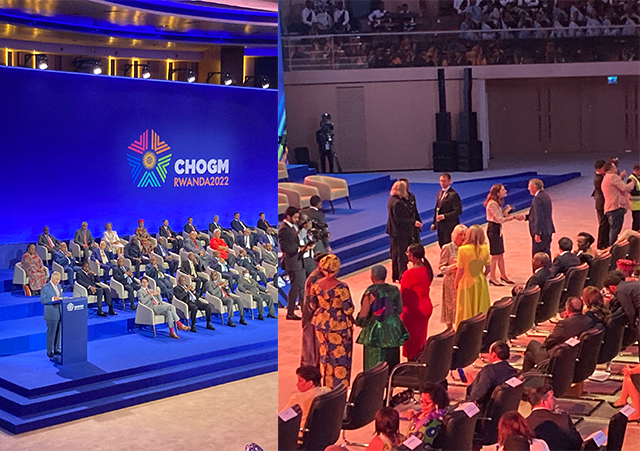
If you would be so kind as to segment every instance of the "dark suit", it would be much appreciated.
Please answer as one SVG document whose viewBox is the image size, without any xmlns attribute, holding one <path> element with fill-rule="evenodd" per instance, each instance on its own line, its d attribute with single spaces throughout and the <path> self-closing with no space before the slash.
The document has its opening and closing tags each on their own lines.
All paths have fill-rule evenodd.
<svg viewBox="0 0 640 451">
<path fill-rule="evenodd" d="M 224 228 L 216 223 L 213 222 L 209 224 L 209 230 L 212 237 L 215 230 L 221 230 L 221 239 L 224 240 L 228 247 L 231 248 L 233 247 L 234 237 L 233 233 L 229 230 Z"/>
<path fill-rule="evenodd" d="M 549 336 L 545 339 L 543 343 L 533 340 L 529 343 L 525 352 L 523 367 L 522 371 L 526 372 L 544 360 L 548 359 L 554 347 L 563 343 L 568 339 L 572 337 L 579 337 L 582 333 L 591 328 L 592 324 L 591 318 L 581 313 L 577 313 L 558 322 Z"/>
<path fill-rule="evenodd" d="M 76 265 L 75 259 L 66 256 L 61 250 L 57 250 L 52 256 L 53 260 L 63 268 L 68 277 L 68 282 L 70 286 L 73 286 L 75 278 L 75 272 L 80 270 L 81 268 Z"/>
<path fill-rule="evenodd" d="M 212 306 L 209 304 L 204 302 L 193 292 L 178 284 L 174 290 L 175 297 L 181 301 L 186 303 L 189 309 L 192 330 L 195 329 L 196 320 L 198 309 L 205 312 L 207 324 L 211 323 Z"/>
<path fill-rule="evenodd" d="M 100 282 L 99 278 L 96 274 L 87 273 L 82 269 L 76 273 L 76 277 L 77 283 L 86 288 L 89 296 L 92 295 L 90 288 L 91 287 L 95 288 L 95 294 L 97 298 L 98 310 L 99 312 L 102 311 L 102 302 L 104 298 L 109 308 L 109 311 L 113 309 L 111 296 L 110 289 L 106 289 L 95 285 Z"/>
<path fill-rule="evenodd" d="M 268 280 L 264 271 L 257 268 L 257 266 L 247 257 L 241 257 L 236 260 L 237 265 L 246 268 L 254 279 L 258 280 L 266 286 Z"/>
<path fill-rule="evenodd" d="M 154 253 L 159 256 L 162 257 L 169 267 L 169 273 L 174 276 L 178 268 L 179 263 L 177 259 L 172 257 L 169 253 L 169 250 L 164 246 L 158 245 L 154 249 Z M 171 260 L 168 259 L 171 258 Z"/>
<path fill-rule="evenodd" d="M 247 251 L 247 253 L 250 257 L 255 263 L 259 263 L 260 259 L 259 258 L 259 254 L 255 251 L 253 249 L 257 242 L 257 237 L 254 235 L 245 236 L 243 233 L 236 238 L 235 243 L 236 244 Z"/>
<path fill-rule="evenodd" d="M 158 267 L 150 264 L 146 266 L 145 276 L 150 278 L 154 280 L 158 288 L 161 292 L 167 299 L 170 304 L 174 295 L 173 286 L 171 282 L 164 272 L 164 268 Z"/>
<path fill-rule="evenodd" d="M 296 229 L 283 221 L 278 232 L 278 236 L 280 248 L 283 253 L 283 266 L 289 275 L 291 284 L 288 299 L 287 311 L 289 315 L 294 314 L 297 299 L 302 309 L 304 302 L 304 286 L 306 278 L 303 262 L 303 254 L 300 250 L 298 233 Z"/>
<path fill-rule="evenodd" d="M 408 259 L 406 254 L 407 248 L 411 243 L 415 226 L 415 221 L 412 215 L 408 201 L 397 196 L 391 196 L 388 201 L 388 219 L 386 228 L 386 232 L 390 237 L 390 254 L 392 261 L 392 277 L 393 281 L 400 280 L 404 272 L 407 269 Z"/>
<path fill-rule="evenodd" d="M 62 288 L 59 284 L 56 288 L 51 281 L 43 286 L 40 294 L 41 298 L 41 302 L 44 306 L 44 316 L 47 326 L 47 353 L 49 357 L 53 356 L 54 352 L 61 353 L 61 345 L 60 322 L 61 317 L 59 301 L 56 301 L 52 298 L 57 297 L 62 298 L 63 294 Z"/>
<path fill-rule="evenodd" d="M 551 271 L 549 267 L 543 267 L 533 274 L 528 280 L 525 286 L 525 289 L 529 289 L 534 287 L 539 286 L 541 290 L 548 279 L 552 278 Z"/>
<path fill-rule="evenodd" d="M 260 219 L 259 220 L 257 224 L 257 228 L 267 232 L 268 229 L 272 227 L 270 225 L 266 220 Z"/>
<path fill-rule="evenodd" d="M 195 289 L 198 296 L 202 296 L 207 279 L 203 278 L 197 274 L 201 272 L 205 272 L 205 269 L 200 262 L 193 262 L 189 260 L 182 261 L 181 271 L 190 276 L 196 285 Z"/>
<path fill-rule="evenodd" d="M 196 239 L 200 239 L 204 240 L 209 241 L 209 236 L 199 231 L 194 224 L 192 224 L 186 223 L 183 228 L 186 233 L 189 234 L 194 230 L 197 234 Z M 185 237 L 185 242 L 190 239 L 186 237 Z M 185 244 L 184 242 L 183 245 Z"/>
<path fill-rule="evenodd" d="M 131 260 L 131 262 L 135 269 L 135 275 L 138 279 L 140 276 L 140 268 L 141 264 L 146 264 L 150 261 L 147 257 L 143 256 L 140 246 L 134 244 L 130 242 L 124 247 L 124 257 Z"/>
<path fill-rule="evenodd" d="M 258 242 L 264 245 L 268 243 L 272 245 L 273 250 L 277 251 L 279 247 L 278 244 L 278 239 L 276 235 L 274 234 L 270 234 L 266 233 L 264 234 L 260 234 L 258 237 Z M 317 250 L 317 245 L 316 248 Z"/>
<path fill-rule="evenodd" d="M 122 284 L 125 290 L 128 294 L 128 298 L 130 305 L 133 310 L 134 304 L 134 291 L 140 290 L 141 285 L 137 282 L 130 276 L 126 272 L 130 270 L 124 266 L 117 266 L 113 271 L 113 278 L 117 281 Z M 124 299 L 123 302 L 124 305 Z"/>
<path fill-rule="evenodd" d="M 490 399 L 495 388 L 512 378 L 517 376 L 518 371 L 510 365 L 508 361 L 504 360 L 488 365 L 481 369 L 472 383 L 467 388 L 467 393 L 466 400 L 474 402 L 478 405 L 483 413 L 486 405 Z"/>
<path fill-rule="evenodd" d="M 90 259 L 96 261 L 103 270 L 103 280 L 106 284 L 107 279 L 108 280 L 113 269 L 116 265 L 110 262 L 111 258 L 113 258 L 112 253 L 105 249 L 104 251 L 107 263 L 103 262 L 100 248 L 93 248 Z"/>
<path fill-rule="evenodd" d="M 631 328 L 636 328 L 636 336 L 640 338 L 640 281 L 624 281 L 618 284 L 615 296 L 616 302 L 619 303 L 626 314 Z"/>
<path fill-rule="evenodd" d="M 327 223 L 326 216 L 324 212 L 314 207 L 308 207 L 302 210 L 310 219 L 314 221 L 320 225 L 325 229 L 327 228 Z M 328 238 L 315 243 L 317 244 L 314 249 L 314 253 L 326 253 L 329 246 L 330 246 L 329 240 Z"/>
<path fill-rule="evenodd" d="M 417 202 L 415 196 L 412 192 L 408 192 L 408 203 L 414 219 L 416 221 L 422 222 L 417 206 Z M 420 229 L 414 227 L 414 234 L 413 232 L 412 242 L 420 244 L 421 243 L 420 234 Z"/>
<path fill-rule="evenodd" d="M 580 257 L 568 251 L 557 256 L 554 260 L 550 270 L 552 275 L 555 276 L 561 273 L 566 276 L 567 271 L 572 267 L 581 265 Z"/>
<path fill-rule="evenodd" d="M 159 235 L 165 238 L 168 242 L 172 244 L 172 248 L 173 252 L 178 253 L 183 243 L 182 237 L 179 236 L 176 232 L 172 230 L 170 226 L 164 226 L 164 225 L 159 228 Z"/>
<path fill-rule="evenodd" d="M 239 278 L 239 274 L 234 273 L 229 270 L 230 266 L 225 262 L 221 259 L 220 261 L 214 257 L 210 259 L 209 266 L 220 274 L 223 278 L 227 280 L 228 286 L 232 289 L 237 286 Z"/>
<path fill-rule="evenodd" d="M 550 248 L 552 239 L 552 235 L 555 231 L 552 216 L 552 203 L 550 197 L 543 189 L 535 195 L 531 205 L 529 214 L 526 216 L 526 220 L 529 221 L 529 229 L 532 240 L 532 255 L 538 252 L 544 252 L 551 256 Z M 535 235 L 540 236 L 541 242 L 535 242 Z"/>
<path fill-rule="evenodd" d="M 526 420 L 533 432 L 535 437 L 545 441 L 551 451 L 567 451 L 580 450 L 583 440 L 573 424 L 569 415 L 562 413 L 555 413 L 545 409 L 537 409 L 532 411 Z"/>
<path fill-rule="evenodd" d="M 596 173 L 594 177 L 594 190 L 591 196 L 594 198 L 598 221 L 598 226 L 597 249 L 606 249 L 609 245 L 609 222 L 607 217 L 604 212 L 604 207 L 605 199 L 601 187 L 604 175 Z"/>
<path fill-rule="evenodd" d="M 94 243 L 94 239 L 89 229 L 85 230 L 80 229 L 75 232 L 74 242 L 80 246 L 82 254 L 82 262 L 87 261 L 90 256 L 91 252 L 91 248 Z M 87 249 L 84 248 L 85 242 L 86 240 Z"/>
<path fill-rule="evenodd" d="M 462 213 L 462 203 L 459 195 L 451 186 L 446 190 L 440 190 L 437 195 L 436 202 L 436 206 L 434 212 L 433 224 L 436 228 L 438 233 L 438 242 L 440 247 L 450 242 L 453 229 L 459 224 L 459 217 Z M 445 216 L 444 220 L 440 221 L 436 221 L 436 216 L 440 214 Z"/>
<path fill-rule="evenodd" d="M 53 253 L 60 243 L 60 241 L 51 235 L 46 235 L 43 233 L 39 235 L 38 240 L 38 245 L 44 246 L 49 252 Z"/>
<path fill-rule="evenodd" d="M 251 230 L 253 233 L 253 229 L 252 229 L 246 225 L 243 221 L 239 220 L 233 219 L 230 224 L 231 228 L 239 235 L 243 234 L 244 230 L 247 229 Z"/>
</svg>

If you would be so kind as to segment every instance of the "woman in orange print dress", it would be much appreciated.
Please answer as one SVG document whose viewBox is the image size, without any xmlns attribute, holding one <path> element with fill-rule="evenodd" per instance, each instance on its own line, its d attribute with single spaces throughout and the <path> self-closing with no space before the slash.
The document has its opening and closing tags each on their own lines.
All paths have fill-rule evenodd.
<svg viewBox="0 0 640 451">
<path fill-rule="evenodd" d="M 319 347 L 320 365 L 323 376 L 323 385 L 332 388 L 337 387 L 341 384 L 349 387 L 352 362 L 354 307 L 348 285 L 336 278 L 340 268 L 340 261 L 337 256 L 330 254 L 321 259 L 318 265 L 324 277 L 318 280 L 311 288 L 311 293 L 316 299 L 318 307 L 311 322 L 315 327 Z"/>
</svg>

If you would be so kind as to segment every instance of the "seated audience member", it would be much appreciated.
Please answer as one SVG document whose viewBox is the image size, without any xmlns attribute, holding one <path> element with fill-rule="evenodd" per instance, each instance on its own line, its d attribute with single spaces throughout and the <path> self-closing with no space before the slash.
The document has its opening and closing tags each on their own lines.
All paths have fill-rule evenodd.
<svg viewBox="0 0 640 451">
<path fill-rule="evenodd" d="M 23 256 L 21 262 L 23 268 L 29 280 L 29 286 L 31 293 L 27 292 L 28 295 L 39 295 L 42 288 L 47 282 L 48 275 L 42 260 L 37 254 L 35 244 L 29 244 L 26 252 Z"/>
<path fill-rule="evenodd" d="M 256 231 L 254 229 L 248 226 L 241 220 L 240 221 L 240 216 L 239 212 L 235 212 L 234 214 L 234 218 L 231 222 L 230 225 L 233 230 L 238 234 L 236 235 L 242 235 L 246 229 L 253 233 Z"/>
<path fill-rule="evenodd" d="M 206 240 L 208 243 L 209 237 L 209 236 L 204 233 L 200 232 L 193 223 L 193 218 L 189 216 L 187 223 L 188 224 L 185 224 L 183 228 L 185 232 L 189 234 L 191 236 L 191 232 L 196 232 L 197 238 L 202 240 Z"/>
<path fill-rule="evenodd" d="M 640 421 L 640 364 L 634 365 L 626 365 L 622 370 L 624 375 L 622 389 L 619 398 L 614 402 L 609 402 L 613 407 L 618 408 L 622 407 L 627 404 L 628 399 L 631 398 L 631 402 L 630 405 L 636 410 L 628 418 L 629 421 Z"/>
<path fill-rule="evenodd" d="M 397 410 L 391 407 L 383 407 L 376 413 L 374 422 L 375 426 L 375 437 L 368 443 L 367 451 L 386 451 L 396 449 L 403 442 L 405 438 L 399 431 L 399 414 Z"/>
<path fill-rule="evenodd" d="M 621 309 L 625 312 L 628 320 L 628 324 L 632 327 L 636 324 L 637 319 L 640 315 L 640 281 L 636 279 L 630 278 L 626 281 L 623 274 L 617 271 L 613 271 L 604 279 L 604 287 L 613 295 L 609 303 L 609 308 L 612 314 Z"/>
<path fill-rule="evenodd" d="M 534 272 L 527 282 L 524 288 L 529 289 L 539 285 L 541 291 L 547 280 L 553 277 L 551 272 L 549 255 L 544 252 L 538 252 L 533 256 L 532 265 Z"/>
<path fill-rule="evenodd" d="M 213 236 L 210 241 L 209 245 L 214 251 L 218 251 L 223 258 L 228 261 L 231 266 L 235 266 L 235 256 L 229 252 L 229 247 L 226 242 L 222 238 L 222 233 L 220 229 L 216 229 L 213 233 Z"/>
<path fill-rule="evenodd" d="M 209 224 L 209 228 L 210 234 L 214 234 L 215 230 L 220 230 L 221 234 L 220 238 L 224 241 L 230 249 L 233 245 L 235 236 L 231 230 L 223 227 L 219 224 L 219 215 L 214 215 L 213 222 Z"/>
<path fill-rule="evenodd" d="M 531 414 L 527 417 L 527 423 L 533 432 L 534 437 L 543 440 L 548 446 L 551 451 L 567 451 L 580 450 L 582 445 L 583 440 L 573 423 L 570 416 L 564 413 L 554 412 L 556 404 L 555 397 L 552 388 L 548 384 L 534 389 L 529 394 L 529 402 L 532 408 Z"/>
<path fill-rule="evenodd" d="M 549 451 L 549 448 L 544 440 L 534 438 L 534 434 L 524 417 L 516 411 L 510 411 L 503 414 L 498 423 L 498 451 L 504 451 L 509 449 L 507 442 L 508 440 L 513 441 L 514 438 L 518 437 L 525 440 L 526 448 L 530 451 Z"/>
<path fill-rule="evenodd" d="M 159 229 L 159 237 L 162 237 L 166 239 L 168 243 L 172 245 L 172 249 L 174 253 L 178 254 L 183 244 L 183 237 L 175 232 L 169 225 L 169 221 L 165 219 Z"/>
<path fill-rule="evenodd" d="M 557 323 L 552 332 L 542 343 L 535 340 L 530 341 L 525 352 L 522 372 L 526 372 L 543 361 L 547 360 L 555 347 L 563 343 L 568 339 L 574 337 L 579 337 L 582 333 L 591 328 L 592 322 L 591 318 L 583 314 L 583 303 L 581 299 L 576 297 L 571 297 L 567 300 L 564 314 L 564 318 Z"/>
<path fill-rule="evenodd" d="M 151 236 L 149 234 L 147 230 L 144 226 L 144 220 L 138 220 L 138 226 L 135 231 L 135 235 L 138 239 L 143 255 L 149 255 L 153 249 L 153 244 L 151 240 Z"/>
<path fill-rule="evenodd" d="M 45 247 L 47 251 L 53 254 L 57 249 L 60 244 L 59 240 L 51 235 L 50 236 L 49 230 L 50 230 L 48 226 L 44 226 L 43 233 L 38 236 L 38 242 L 37 240 L 38 245 Z"/>
<path fill-rule="evenodd" d="M 575 255 L 579 257 L 581 263 L 587 263 L 590 267 L 594 257 L 598 256 L 598 254 L 591 246 L 595 243 L 595 238 L 590 234 L 586 232 L 579 232 L 577 240 L 577 249 Z"/>
<path fill-rule="evenodd" d="M 198 274 L 201 273 L 205 273 L 205 268 L 203 264 L 198 260 L 193 252 L 189 252 L 187 260 L 183 261 L 181 267 L 181 271 L 186 274 L 189 275 L 196 286 L 196 292 L 198 296 L 202 296 L 204 292 L 205 284 L 207 283 L 208 279 Z"/>
<path fill-rule="evenodd" d="M 576 255 L 571 253 L 573 247 L 573 243 L 568 237 L 563 237 L 557 242 L 561 253 L 555 257 L 550 270 L 552 275 L 555 276 L 561 273 L 566 276 L 568 269 L 575 266 L 579 266 L 581 262 L 580 258 Z"/>
<path fill-rule="evenodd" d="M 61 242 L 59 247 L 57 251 L 52 256 L 54 261 L 61 266 L 67 275 L 68 279 L 68 286 L 72 291 L 75 278 L 75 272 L 80 270 L 80 267 L 76 265 L 76 262 L 71 252 L 67 250 L 67 246 L 65 242 Z"/>
<path fill-rule="evenodd" d="M 206 328 L 210 330 L 215 330 L 215 327 L 211 323 L 212 307 L 209 303 L 203 302 L 200 295 L 195 292 L 192 285 L 187 283 L 187 280 L 185 276 L 179 276 L 178 283 L 174 290 L 174 294 L 177 299 L 188 305 L 191 324 L 190 332 L 196 332 L 196 319 L 198 310 L 205 312 L 207 325 Z"/>
<path fill-rule="evenodd" d="M 260 265 L 257 265 L 249 258 L 245 249 L 241 249 L 240 254 L 237 260 L 237 265 L 246 268 L 254 279 L 259 280 L 265 287 L 268 280 L 265 273 L 263 269 Z"/>
<path fill-rule="evenodd" d="M 87 222 L 83 222 L 80 229 L 75 232 L 74 242 L 80 246 L 81 250 L 81 259 L 83 262 L 88 260 L 90 256 L 92 248 L 95 242 L 93 237 L 91 233 L 88 229 L 88 225 Z"/>
<path fill-rule="evenodd" d="M 264 251 L 262 252 L 263 262 L 277 267 L 278 265 L 278 261 L 277 254 L 273 249 L 272 245 L 268 243 L 264 245 Z"/>
<path fill-rule="evenodd" d="M 268 222 L 265 218 L 265 213 L 260 211 L 259 215 L 259 219 L 256 228 L 266 232 L 271 229 L 274 229 Z"/>
<path fill-rule="evenodd" d="M 466 400 L 471 401 L 476 403 L 483 413 L 487 403 L 490 399 L 495 388 L 512 378 L 517 376 L 518 371 L 509 364 L 510 349 L 506 342 L 501 341 L 497 341 L 490 346 L 489 353 L 489 360 L 490 364 L 481 369 L 473 381 L 467 388 L 467 393 Z"/>
<path fill-rule="evenodd" d="M 296 386 L 299 392 L 292 395 L 283 410 L 285 410 L 297 404 L 301 409 L 301 428 L 305 425 L 306 421 L 312 402 L 316 397 L 330 392 L 332 390 L 328 387 L 321 386 L 322 375 L 317 367 L 311 366 L 301 366 L 296 370 L 297 382 Z"/>
<path fill-rule="evenodd" d="M 111 294 L 109 288 L 104 288 L 98 285 L 100 283 L 99 276 L 90 270 L 89 266 L 89 262 L 84 262 L 82 265 L 81 270 L 76 273 L 76 282 L 80 285 L 86 288 L 89 296 L 96 295 L 97 299 L 98 310 L 97 312 L 98 316 L 107 316 L 107 313 L 103 312 L 102 308 L 103 296 L 108 308 L 108 315 L 114 315 L 118 314 L 113 309 Z"/>
<path fill-rule="evenodd" d="M 176 333 L 174 329 L 175 325 L 181 330 L 189 330 L 189 328 L 181 323 L 179 317 L 176 312 L 175 306 L 167 303 L 163 302 L 159 290 L 151 290 L 148 286 L 148 280 L 144 277 L 140 283 L 140 288 L 138 292 L 138 298 L 140 303 L 153 310 L 155 315 L 164 316 L 166 322 L 169 327 L 170 332 L 169 335 L 172 338 L 177 339 L 181 338 Z"/>
<path fill-rule="evenodd" d="M 105 230 L 103 232 L 103 237 L 101 241 L 105 241 L 110 252 L 116 255 L 123 253 L 124 246 L 121 241 L 116 231 L 112 227 L 112 223 L 108 222 L 105 226 Z"/>
<path fill-rule="evenodd" d="M 407 436 L 413 435 L 422 440 L 423 446 L 426 445 L 432 446 L 434 441 L 438 434 L 442 425 L 443 417 L 446 413 L 449 405 L 449 400 L 447 392 L 442 385 L 429 382 L 426 382 L 420 391 L 420 400 L 422 411 L 410 410 L 406 413 L 410 421 Z"/>
<path fill-rule="evenodd" d="M 249 272 L 246 268 L 242 268 L 242 276 L 239 281 L 238 290 L 243 293 L 250 294 L 257 303 L 259 313 L 258 320 L 264 320 L 264 305 L 266 304 L 268 308 L 268 318 L 276 318 L 274 303 L 272 298 L 268 291 L 257 283 L 251 276 Z"/>
<path fill-rule="evenodd" d="M 118 257 L 117 264 L 113 271 L 113 279 L 122 284 L 127 293 L 130 306 L 132 310 L 136 310 L 136 306 L 134 304 L 134 291 L 140 290 L 141 284 L 134 279 L 134 275 L 130 268 L 126 267 L 124 257 Z M 124 299 L 123 301 L 123 309 L 124 307 Z"/>
<path fill-rule="evenodd" d="M 135 275 L 138 279 L 140 276 L 140 268 L 142 264 L 147 264 L 150 260 L 145 256 L 143 255 L 137 237 L 131 237 L 130 242 L 125 246 L 124 251 L 124 257 L 130 260 L 135 269 Z"/>
<path fill-rule="evenodd" d="M 93 249 L 91 255 L 91 260 L 95 261 L 103 271 L 103 281 L 106 283 L 109 278 L 111 273 L 113 269 L 116 265 L 110 262 L 113 256 L 107 247 L 107 242 L 103 239 L 100 243 L 98 247 Z"/>
<path fill-rule="evenodd" d="M 611 314 L 609 307 L 605 304 L 603 295 L 597 287 L 593 286 L 586 286 L 583 291 L 582 298 L 585 308 L 585 316 L 589 317 L 592 321 L 591 329 L 598 324 L 604 324 L 605 318 Z"/>
<path fill-rule="evenodd" d="M 271 244 L 271 246 L 277 249 L 278 245 L 277 230 L 275 229 L 270 228 L 267 232 L 258 236 L 258 242 L 262 244 L 263 246 L 267 244 Z"/>
<path fill-rule="evenodd" d="M 246 250 L 250 257 L 255 263 L 259 263 L 259 256 L 257 252 L 253 248 L 257 242 L 257 237 L 254 235 L 252 235 L 250 229 L 244 229 L 244 231 L 240 233 L 236 239 L 235 244 Z"/>
<path fill-rule="evenodd" d="M 172 255 L 169 250 L 166 246 L 165 238 L 160 236 L 157 240 L 157 244 L 154 250 L 154 253 L 162 258 L 168 265 L 168 270 L 171 275 L 175 275 L 179 265 L 179 258 Z"/>
<path fill-rule="evenodd" d="M 213 258 L 210 259 L 209 266 L 216 271 L 221 274 L 222 277 L 228 281 L 230 287 L 233 291 L 238 284 L 239 278 L 240 278 L 239 274 L 230 271 L 230 267 L 226 261 L 221 257 L 220 251 L 214 251 Z"/>
<path fill-rule="evenodd" d="M 632 276 L 636 265 L 636 261 L 624 259 L 619 259 L 616 263 L 616 270 L 624 275 L 625 280 L 629 280 Z"/>
<path fill-rule="evenodd" d="M 229 290 L 227 281 L 222 279 L 218 272 L 212 272 L 211 280 L 206 287 L 208 293 L 219 298 L 226 306 L 228 314 L 228 318 L 227 325 L 231 327 L 236 327 L 236 326 L 232 319 L 235 305 L 240 315 L 240 325 L 247 325 L 245 318 L 244 309 L 239 296 L 234 294 Z"/>
<path fill-rule="evenodd" d="M 193 253 L 197 256 L 199 260 L 202 260 L 203 265 L 208 264 L 209 257 L 205 251 L 201 244 L 197 238 L 197 231 L 192 231 L 187 239 L 184 240 L 184 250 L 188 252 Z"/>
<path fill-rule="evenodd" d="M 174 295 L 173 286 L 168 276 L 166 276 L 164 268 L 159 265 L 157 257 L 155 255 L 151 257 L 150 262 L 146 267 L 145 276 L 155 281 L 156 285 L 169 303 L 171 303 Z"/>
</svg>

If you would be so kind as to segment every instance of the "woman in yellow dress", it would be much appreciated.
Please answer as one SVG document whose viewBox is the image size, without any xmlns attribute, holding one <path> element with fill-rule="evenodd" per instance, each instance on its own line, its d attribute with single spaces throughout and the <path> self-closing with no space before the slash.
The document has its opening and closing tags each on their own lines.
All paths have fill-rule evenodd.
<svg viewBox="0 0 640 451">
<path fill-rule="evenodd" d="M 463 245 L 458 249 L 457 270 L 455 281 L 457 293 L 457 303 L 456 328 L 462 320 L 471 318 L 481 312 L 486 313 L 491 305 L 488 284 L 486 277 L 490 263 L 490 255 L 484 231 L 480 225 L 474 225 L 469 228 Z"/>
</svg>

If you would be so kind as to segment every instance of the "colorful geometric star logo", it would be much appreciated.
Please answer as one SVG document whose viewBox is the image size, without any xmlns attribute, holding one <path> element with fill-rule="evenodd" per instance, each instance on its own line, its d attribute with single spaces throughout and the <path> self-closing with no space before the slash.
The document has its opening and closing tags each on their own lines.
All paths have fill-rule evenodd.
<svg viewBox="0 0 640 451">
<path fill-rule="evenodd" d="M 165 142 L 160 140 L 159 136 L 154 130 L 147 130 L 141 134 L 139 139 L 133 142 L 128 148 L 134 154 L 128 153 L 127 156 L 128 163 L 131 168 L 132 181 L 139 187 L 159 187 L 165 182 L 167 174 L 167 169 L 171 160 L 172 154 L 160 156 L 163 153 L 171 149 Z"/>
</svg>

